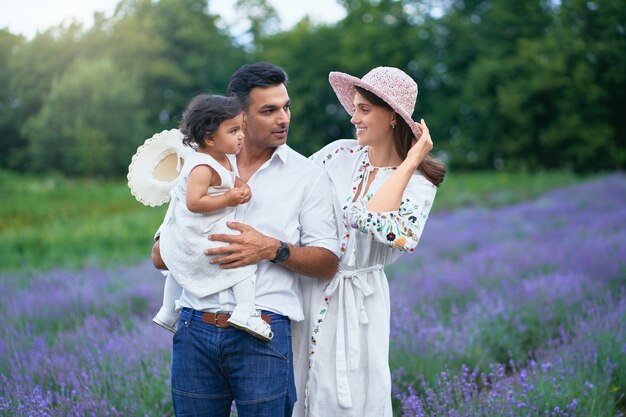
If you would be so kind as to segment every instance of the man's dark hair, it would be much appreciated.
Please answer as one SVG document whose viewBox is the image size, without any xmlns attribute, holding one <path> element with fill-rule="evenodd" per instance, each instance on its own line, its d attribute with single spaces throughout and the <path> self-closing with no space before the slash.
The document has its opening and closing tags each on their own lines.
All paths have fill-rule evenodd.
<svg viewBox="0 0 626 417">
<path fill-rule="evenodd" d="M 226 120 L 236 117 L 241 113 L 241 106 L 238 100 L 233 97 L 225 97 L 217 95 L 201 94 L 192 99 L 185 111 L 179 127 L 183 137 L 183 144 L 193 147 L 202 146 L 206 135 L 213 136 L 217 131 L 221 123 Z"/>
<path fill-rule="evenodd" d="M 288 81 L 287 73 L 281 68 L 267 62 L 258 62 L 253 64 L 247 64 L 240 67 L 230 78 L 228 87 L 227 94 L 236 96 L 239 100 L 243 109 L 247 110 L 249 106 L 249 94 L 252 89 L 256 87 L 268 87 L 282 84 L 287 85 Z"/>
</svg>

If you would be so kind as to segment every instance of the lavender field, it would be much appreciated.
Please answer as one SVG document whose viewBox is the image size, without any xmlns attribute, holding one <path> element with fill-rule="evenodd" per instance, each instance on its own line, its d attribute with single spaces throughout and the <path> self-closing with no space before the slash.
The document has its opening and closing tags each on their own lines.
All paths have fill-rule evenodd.
<svg viewBox="0 0 626 417">
<path fill-rule="evenodd" d="M 626 404 L 626 175 L 618 174 L 547 192 L 541 198 L 496 208 L 476 207 L 432 214 L 417 251 L 389 269 L 392 297 L 392 328 L 391 355 L 396 415 L 409 416 L 569 416 L 613 417 L 624 415 Z M 0 332 L 0 416 L 172 416 L 168 382 L 171 335 L 149 322 L 161 301 L 162 278 L 147 262 L 131 268 L 0 274 L 0 312 L 4 319 Z"/>
</svg>

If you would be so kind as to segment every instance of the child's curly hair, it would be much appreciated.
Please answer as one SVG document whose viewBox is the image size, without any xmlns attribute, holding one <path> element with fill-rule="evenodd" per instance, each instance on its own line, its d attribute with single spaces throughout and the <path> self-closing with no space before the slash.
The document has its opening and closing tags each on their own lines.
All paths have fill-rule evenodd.
<svg viewBox="0 0 626 417">
<path fill-rule="evenodd" d="M 201 94 L 193 98 L 188 105 L 183 115 L 179 128 L 183 136 L 183 142 L 186 146 L 195 147 L 201 147 L 203 146 L 206 135 L 213 136 L 216 132 L 223 121 L 238 116 L 241 112 L 241 105 L 236 97 L 226 97 L 217 95 Z"/>
</svg>

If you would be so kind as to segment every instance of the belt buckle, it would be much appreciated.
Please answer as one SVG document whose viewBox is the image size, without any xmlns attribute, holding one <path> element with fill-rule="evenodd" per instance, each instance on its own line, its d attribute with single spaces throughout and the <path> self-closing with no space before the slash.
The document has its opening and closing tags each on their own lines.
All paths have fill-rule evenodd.
<svg viewBox="0 0 626 417">
<path fill-rule="evenodd" d="M 231 314 L 231 312 L 230 311 L 226 311 L 220 310 L 215 313 L 215 320 L 214 325 L 217 327 L 222 328 L 229 327 L 230 325 L 227 321 Z M 220 316 L 224 316 L 227 318 L 226 319 L 223 324 L 224 325 L 220 325 L 219 320 L 218 320 Z"/>
</svg>

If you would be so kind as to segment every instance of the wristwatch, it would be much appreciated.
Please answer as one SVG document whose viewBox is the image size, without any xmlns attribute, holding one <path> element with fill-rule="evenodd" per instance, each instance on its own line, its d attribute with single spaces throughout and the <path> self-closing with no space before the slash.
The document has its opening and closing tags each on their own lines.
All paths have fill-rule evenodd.
<svg viewBox="0 0 626 417">
<path fill-rule="evenodd" d="M 276 258 L 272 260 L 269 261 L 273 263 L 279 264 L 285 261 L 289 258 L 290 254 L 290 251 L 288 246 L 287 243 L 280 241 L 280 246 L 277 250 L 276 254 Z"/>
</svg>

